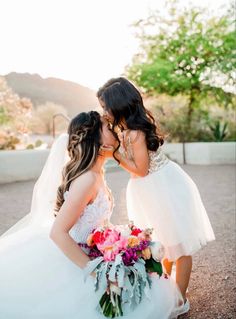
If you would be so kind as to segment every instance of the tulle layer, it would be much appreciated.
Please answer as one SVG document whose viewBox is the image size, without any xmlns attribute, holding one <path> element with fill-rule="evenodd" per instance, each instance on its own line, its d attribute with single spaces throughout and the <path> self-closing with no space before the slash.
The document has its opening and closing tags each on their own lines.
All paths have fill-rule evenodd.
<svg viewBox="0 0 236 319">
<path fill-rule="evenodd" d="M 127 206 L 129 219 L 134 221 L 137 225 L 155 228 L 155 236 L 164 244 L 166 251 L 166 257 L 170 260 L 175 261 L 181 256 L 188 255 L 192 255 L 208 242 L 215 239 L 214 233 L 196 185 L 192 180 L 176 163 L 169 161 L 166 165 L 155 172 L 141 178 L 130 178 L 127 189 Z"/>
<path fill-rule="evenodd" d="M 50 239 L 46 228 L 39 230 L 29 229 L 25 229 L 3 238 L 0 243 L 0 318 L 9 319 L 100 319 L 105 318 L 99 312 L 97 308 L 98 302 L 101 296 L 94 292 L 94 287 L 93 278 L 89 277 L 85 283 L 84 280 L 83 271 L 71 262 L 57 247 Z M 134 319 L 161 319 L 170 318 L 172 312 L 176 309 L 180 299 L 180 295 L 175 283 L 170 279 L 160 278 L 154 275 L 152 278 L 152 286 L 149 299 L 145 298 L 141 304 L 132 312 L 121 318 Z"/>
</svg>

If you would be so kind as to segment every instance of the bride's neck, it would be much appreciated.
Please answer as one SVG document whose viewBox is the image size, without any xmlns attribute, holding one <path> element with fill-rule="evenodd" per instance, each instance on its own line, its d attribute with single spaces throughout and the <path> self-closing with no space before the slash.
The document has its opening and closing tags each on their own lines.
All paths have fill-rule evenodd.
<svg viewBox="0 0 236 319">
<path fill-rule="evenodd" d="M 105 158 L 101 156 L 98 156 L 97 160 L 96 161 L 91 169 L 93 171 L 100 174 L 103 174 L 103 167 L 105 162 Z"/>
</svg>

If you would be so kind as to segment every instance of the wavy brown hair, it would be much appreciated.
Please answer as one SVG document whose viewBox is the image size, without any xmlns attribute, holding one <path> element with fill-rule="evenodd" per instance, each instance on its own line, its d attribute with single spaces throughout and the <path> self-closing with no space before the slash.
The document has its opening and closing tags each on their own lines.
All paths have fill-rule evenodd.
<svg viewBox="0 0 236 319">
<path fill-rule="evenodd" d="M 101 145 L 101 132 L 102 124 L 99 113 L 95 111 L 91 111 L 87 113 L 83 112 L 72 119 L 69 125 L 68 129 L 69 139 L 67 148 L 70 159 L 63 169 L 62 176 L 62 182 L 58 189 L 57 193 L 57 197 L 55 209 L 58 212 L 64 202 L 64 196 L 65 192 L 69 190 L 72 181 L 90 169 L 94 164 L 97 159 L 99 153 L 99 149 Z"/>
<path fill-rule="evenodd" d="M 97 93 L 97 97 L 102 100 L 105 105 L 105 110 L 111 113 L 114 117 L 114 121 L 112 127 L 112 131 L 117 125 L 121 130 L 123 129 L 122 125 L 123 119 L 126 122 L 128 129 L 135 130 L 140 130 L 145 133 L 146 141 L 147 146 L 148 150 L 155 151 L 164 143 L 164 136 L 160 131 L 151 112 L 144 107 L 143 100 L 141 95 L 137 88 L 129 81 L 123 77 L 119 77 L 117 78 L 113 78 L 108 81 L 99 89 Z"/>
</svg>

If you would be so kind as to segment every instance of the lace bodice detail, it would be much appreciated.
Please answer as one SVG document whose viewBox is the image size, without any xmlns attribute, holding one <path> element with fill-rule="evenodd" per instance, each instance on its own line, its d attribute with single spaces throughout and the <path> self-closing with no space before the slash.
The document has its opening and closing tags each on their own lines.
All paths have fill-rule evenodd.
<svg viewBox="0 0 236 319">
<path fill-rule="evenodd" d="M 95 199 L 92 203 L 87 205 L 82 214 L 74 225 L 70 230 L 69 235 L 78 243 L 85 243 L 89 234 L 96 228 L 101 225 L 105 222 L 110 219 L 112 211 L 113 205 L 113 200 L 110 193 L 102 187 L 98 192 L 98 193 Z M 65 196 L 66 198 L 66 193 Z"/>
</svg>

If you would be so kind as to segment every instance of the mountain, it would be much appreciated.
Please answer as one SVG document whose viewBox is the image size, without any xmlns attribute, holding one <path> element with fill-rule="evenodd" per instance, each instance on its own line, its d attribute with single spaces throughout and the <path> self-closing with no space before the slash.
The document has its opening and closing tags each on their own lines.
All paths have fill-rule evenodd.
<svg viewBox="0 0 236 319">
<path fill-rule="evenodd" d="M 63 105 L 67 110 L 69 116 L 71 117 L 83 111 L 95 110 L 99 106 L 98 101 L 96 97 L 96 92 L 88 88 L 73 82 L 55 78 L 52 77 L 48 78 L 42 78 L 39 74 L 19 73 L 13 72 L 4 76 L 9 86 L 21 97 L 25 97 L 30 98 L 35 106 L 42 104 L 48 101 L 53 102 L 57 104 Z"/>
</svg>

